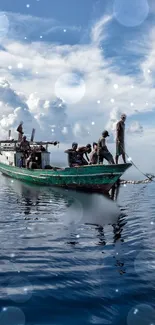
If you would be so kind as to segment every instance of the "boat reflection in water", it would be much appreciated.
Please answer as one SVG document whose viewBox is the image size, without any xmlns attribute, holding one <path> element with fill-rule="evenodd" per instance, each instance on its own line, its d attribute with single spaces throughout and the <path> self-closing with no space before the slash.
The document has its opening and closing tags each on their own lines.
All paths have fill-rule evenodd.
<svg viewBox="0 0 155 325">
<path fill-rule="evenodd" d="M 30 218 L 35 215 L 38 219 L 45 217 L 45 221 L 48 214 L 48 219 L 51 223 L 53 220 L 58 222 L 65 226 L 77 227 L 81 224 L 86 224 L 98 226 L 99 231 L 107 225 L 113 225 L 114 234 L 118 233 L 117 228 L 121 227 L 120 226 L 120 219 L 122 215 L 121 211 L 116 202 L 108 199 L 102 195 L 98 194 L 90 194 L 77 192 L 70 190 L 66 190 L 58 188 L 54 188 L 40 187 L 34 185 L 30 185 L 14 180 L 10 182 L 10 179 L 5 178 L 4 180 L 8 185 L 12 187 L 13 191 L 16 192 L 17 201 L 18 205 L 21 209 L 22 213 Z"/>
<path fill-rule="evenodd" d="M 113 244 L 113 251 L 112 256 L 114 259 L 117 271 L 122 275 L 125 271 L 124 267 L 122 247 L 124 239 L 123 236 L 123 229 L 126 223 L 126 216 L 122 214 L 120 209 L 115 201 L 108 199 L 102 195 L 92 194 L 88 194 L 67 190 L 55 188 L 40 187 L 33 185 L 28 185 L 19 181 L 9 181 L 11 180 L 3 176 L 3 182 L 7 187 L 11 188 L 11 192 L 17 199 L 18 222 L 23 225 L 23 230 L 20 234 L 20 240 L 24 240 L 26 245 L 31 246 L 34 239 L 36 244 L 40 246 L 45 245 L 51 249 L 65 245 L 72 247 L 76 246 L 85 249 L 92 249 L 93 258 L 99 258 L 99 264 L 104 267 L 104 263 L 105 253 L 107 256 L 109 249 L 109 245 Z M 103 274 L 98 269 L 97 276 L 102 278 Z"/>
</svg>

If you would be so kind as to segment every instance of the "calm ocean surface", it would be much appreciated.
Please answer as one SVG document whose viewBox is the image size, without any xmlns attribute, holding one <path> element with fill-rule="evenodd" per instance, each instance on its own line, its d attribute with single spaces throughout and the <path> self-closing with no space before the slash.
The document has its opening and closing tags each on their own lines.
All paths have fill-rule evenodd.
<svg viewBox="0 0 155 325">
<path fill-rule="evenodd" d="M 23 184 L 0 175 L 0 237 L 1 241 L 0 260 L 0 325 L 67 325 L 78 324 L 149 325 L 155 325 L 155 183 L 143 185 L 129 185 L 121 188 L 118 203 L 112 202 L 99 195 L 89 195 L 62 190 L 36 187 Z"/>
</svg>

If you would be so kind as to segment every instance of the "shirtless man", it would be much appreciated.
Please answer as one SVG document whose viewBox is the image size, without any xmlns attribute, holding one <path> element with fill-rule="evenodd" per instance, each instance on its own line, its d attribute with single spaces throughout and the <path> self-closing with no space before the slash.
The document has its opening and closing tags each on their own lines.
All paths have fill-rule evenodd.
<svg viewBox="0 0 155 325">
<path fill-rule="evenodd" d="M 68 155 L 68 163 L 69 167 L 74 167 L 77 163 L 77 152 L 78 144 L 75 142 L 72 143 L 72 148 L 70 149 L 65 150 L 65 153 L 69 154 Z"/>
<path fill-rule="evenodd" d="M 97 143 L 94 142 L 93 145 L 93 151 L 91 152 L 90 159 L 90 164 L 97 164 L 98 162 L 98 148 Z"/>
<path fill-rule="evenodd" d="M 89 163 L 89 159 L 88 154 L 92 153 L 91 152 L 91 144 L 87 144 L 86 146 L 80 147 L 77 149 L 77 158 L 79 162 L 80 165 L 88 165 Z"/>
<path fill-rule="evenodd" d="M 127 115 L 123 114 L 122 113 L 120 121 L 117 123 L 116 128 L 116 154 L 115 161 L 116 159 L 116 164 L 118 164 L 119 155 L 120 157 L 121 155 L 124 162 L 125 163 L 126 163 L 125 152 L 125 145 L 124 141 L 125 131 L 125 126 L 126 116 Z"/>
</svg>

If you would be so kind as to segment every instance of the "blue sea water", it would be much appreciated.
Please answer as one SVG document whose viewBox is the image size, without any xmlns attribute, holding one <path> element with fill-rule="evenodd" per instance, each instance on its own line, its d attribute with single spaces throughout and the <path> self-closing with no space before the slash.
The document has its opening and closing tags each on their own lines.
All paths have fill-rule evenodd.
<svg viewBox="0 0 155 325">
<path fill-rule="evenodd" d="M 155 198 L 155 183 L 147 184 L 122 186 L 120 192 L 117 204 L 99 195 L 90 195 L 62 190 L 36 187 L 27 185 L 23 183 L 0 176 L 0 236 L 1 240 L 0 261 L 0 325 L 66 325 L 75 324 L 151 325 L 155 324 Z"/>
</svg>

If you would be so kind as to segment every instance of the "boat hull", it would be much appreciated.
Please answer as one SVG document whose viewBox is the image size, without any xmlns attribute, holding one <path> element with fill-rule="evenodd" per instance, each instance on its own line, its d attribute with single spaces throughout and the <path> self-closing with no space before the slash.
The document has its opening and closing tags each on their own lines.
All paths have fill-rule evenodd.
<svg viewBox="0 0 155 325">
<path fill-rule="evenodd" d="M 113 186 L 117 181 L 123 174 L 132 164 L 107 165 L 96 165 L 77 167 L 72 168 L 52 169 L 29 169 L 16 167 L 0 163 L 0 170 L 4 175 L 23 181 L 36 184 L 42 185 L 62 187 L 68 189 L 73 189 L 91 192 L 108 193 Z"/>
</svg>

